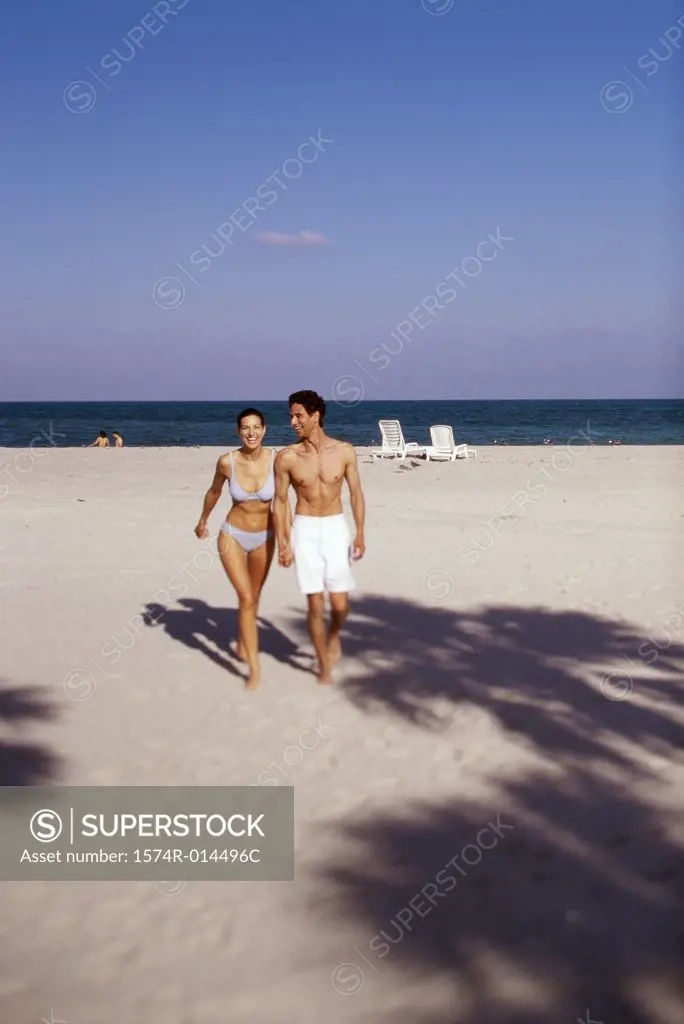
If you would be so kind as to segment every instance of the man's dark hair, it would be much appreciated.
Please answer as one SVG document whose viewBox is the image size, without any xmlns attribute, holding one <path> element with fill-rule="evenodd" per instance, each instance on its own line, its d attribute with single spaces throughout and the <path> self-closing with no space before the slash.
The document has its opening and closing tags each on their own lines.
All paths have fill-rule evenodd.
<svg viewBox="0 0 684 1024">
<path fill-rule="evenodd" d="M 265 418 L 263 413 L 259 410 L 253 407 L 249 407 L 242 410 L 238 415 L 236 420 L 238 431 L 241 427 L 242 419 L 250 415 L 257 416 L 260 420 L 262 426 L 265 426 Z"/>
<path fill-rule="evenodd" d="M 301 404 L 310 416 L 317 411 L 319 414 L 319 426 L 323 426 L 326 409 L 326 403 L 322 397 L 312 390 L 301 390 L 289 395 L 288 404 L 290 408 L 294 404 Z"/>
</svg>

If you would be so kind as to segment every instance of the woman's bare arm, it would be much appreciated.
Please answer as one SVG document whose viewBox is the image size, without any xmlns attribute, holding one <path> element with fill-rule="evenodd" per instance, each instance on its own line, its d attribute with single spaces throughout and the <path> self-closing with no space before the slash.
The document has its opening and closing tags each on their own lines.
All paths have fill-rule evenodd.
<svg viewBox="0 0 684 1024">
<path fill-rule="evenodd" d="M 196 535 L 201 539 L 208 537 L 207 523 L 210 515 L 220 498 L 224 484 L 228 474 L 225 464 L 225 455 L 218 459 L 212 484 L 205 495 L 202 512 L 199 521 L 195 530 Z"/>
</svg>

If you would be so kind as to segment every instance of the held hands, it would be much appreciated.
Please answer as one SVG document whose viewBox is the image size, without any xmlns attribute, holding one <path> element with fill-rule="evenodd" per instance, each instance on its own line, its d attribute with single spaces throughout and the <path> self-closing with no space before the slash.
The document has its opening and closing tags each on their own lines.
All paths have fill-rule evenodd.
<svg viewBox="0 0 684 1024">
<path fill-rule="evenodd" d="M 202 540 L 208 538 L 208 528 L 206 522 L 201 519 L 195 528 L 194 532 L 198 539 Z"/>
<path fill-rule="evenodd" d="M 365 539 L 357 534 L 352 544 L 352 559 L 355 561 L 361 559 L 365 552 Z"/>
<path fill-rule="evenodd" d="M 288 568 L 293 564 L 294 558 L 290 544 L 287 543 L 279 547 L 278 558 L 279 564 L 283 567 Z"/>
</svg>

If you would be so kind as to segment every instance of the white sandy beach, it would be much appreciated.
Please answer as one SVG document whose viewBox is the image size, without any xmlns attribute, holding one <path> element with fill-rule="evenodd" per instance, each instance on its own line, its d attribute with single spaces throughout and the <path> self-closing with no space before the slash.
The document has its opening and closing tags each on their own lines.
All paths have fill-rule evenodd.
<svg viewBox="0 0 684 1024">
<path fill-rule="evenodd" d="M 5 492 L 0 503 L 0 784 L 257 785 L 273 777 L 296 788 L 296 881 L 277 883 L 188 883 L 170 896 L 148 883 L 4 882 L 0 918 L 0 1023 L 21 1024 L 53 1019 L 78 1024 L 571 1024 L 579 1018 L 614 1024 L 681 1024 L 683 1015 L 684 689 L 684 533 L 684 448 L 573 448 L 481 448 L 477 459 L 446 464 L 372 463 L 358 449 L 367 505 L 367 555 L 355 568 L 357 586 L 335 687 L 321 688 L 307 668 L 304 605 L 293 571 L 273 565 L 262 602 L 262 687 L 247 694 L 228 645 L 235 635 L 235 597 L 215 554 L 215 538 L 230 502 L 226 493 L 210 521 L 210 541 L 198 542 L 193 533 L 220 449 L 46 449 L 39 454 L 0 448 Z M 414 898 L 498 815 L 500 836 L 434 905 Z M 173 599 L 156 626 L 144 625 L 142 613 L 167 595 Z M 312 750 L 299 742 L 308 729 Z"/>
</svg>

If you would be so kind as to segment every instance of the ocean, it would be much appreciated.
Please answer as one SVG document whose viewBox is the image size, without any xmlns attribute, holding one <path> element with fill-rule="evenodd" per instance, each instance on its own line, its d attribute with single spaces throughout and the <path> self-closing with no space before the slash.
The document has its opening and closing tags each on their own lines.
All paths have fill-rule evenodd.
<svg viewBox="0 0 684 1024">
<path fill-rule="evenodd" d="M 365 401 L 355 405 L 345 405 L 329 400 L 325 426 L 328 433 L 359 446 L 380 443 L 379 419 L 400 419 L 406 440 L 429 444 L 429 427 L 433 424 L 451 424 L 457 442 L 478 446 L 498 444 L 538 445 L 548 439 L 560 445 L 582 437 L 581 431 L 598 446 L 616 439 L 627 445 L 663 445 L 684 444 L 684 400 L 641 400 Z M 52 443 L 60 447 L 77 447 L 91 443 L 100 430 L 118 430 L 124 437 L 126 446 L 231 446 L 236 444 L 235 417 L 244 406 L 255 405 L 265 413 L 268 429 L 266 444 L 283 445 L 296 440 L 290 427 L 286 402 L 245 402 L 56 402 L 0 403 L 0 447 L 19 447 Z"/>
</svg>

